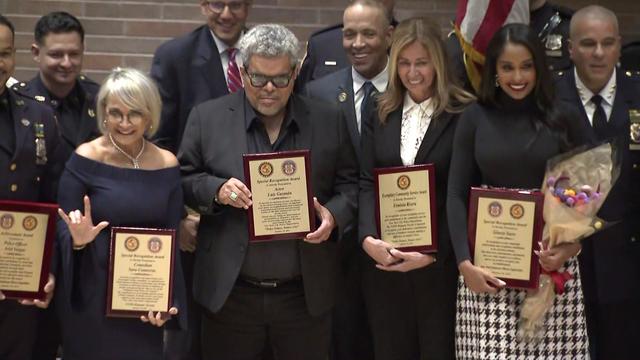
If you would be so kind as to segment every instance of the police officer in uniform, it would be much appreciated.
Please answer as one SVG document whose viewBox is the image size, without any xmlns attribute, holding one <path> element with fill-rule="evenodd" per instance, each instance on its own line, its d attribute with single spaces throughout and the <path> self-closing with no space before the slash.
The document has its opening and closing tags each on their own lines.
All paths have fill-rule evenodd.
<svg viewBox="0 0 640 360">
<path fill-rule="evenodd" d="M 0 167 L 2 174 L 0 178 L 0 200 L 13 200 L 49 202 L 55 202 L 55 179 L 59 176 L 61 164 L 56 153 L 58 138 L 55 122 L 51 110 L 19 92 L 20 83 L 13 90 L 5 86 L 15 67 L 14 27 L 8 19 L 0 14 Z M 45 290 L 48 294 L 47 301 L 22 300 L 18 301 L 7 299 L 0 291 L 0 360 L 30 359 L 34 343 L 37 323 L 36 307 L 30 305 L 46 308 L 52 295 L 55 281 L 51 274 Z"/>
<path fill-rule="evenodd" d="M 640 332 L 640 198 L 640 110 L 640 77 L 629 71 L 624 71 L 616 66 L 619 59 L 621 42 L 616 15 L 612 11 L 597 5 L 590 5 L 577 11 L 571 21 L 572 32 L 569 50 L 575 66 L 567 71 L 557 73 L 556 90 L 558 100 L 574 110 L 581 119 L 586 139 L 594 144 L 609 140 L 615 146 L 619 165 L 619 174 L 616 182 L 598 213 L 599 217 L 611 223 L 610 227 L 583 240 L 579 260 L 592 360 L 615 360 L 637 359 L 638 339 Z"/>
<path fill-rule="evenodd" d="M 43 16 L 37 21 L 34 31 L 34 42 L 31 48 L 32 55 L 39 68 L 39 73 L 32 79 L 20 88 L 22 92 L 52 109 L 56 118 L 60 137 L 60 146 L 58 150 L 62 161 L 66 161 L 78 145 L 100 136 L 96 121 L 95 100 L 100 85 L 81 74 L 84 49 L 84 28 L 77 18 L 66 12 L 53 12 Z M 39 312 L 38 333 L 34 349 L 33 360 L 55 360 L 58 348 L 61 343 L 60 335 L 61 331 L 53 304 L 47 309 Z"/>
<path fill-rule="evenodd" d="M 36 24 L 34 34 L 35 42 L 31 47 L 32 54 L 39 68 L 39 73 L 25 85 L 22 91 L 38 101 L 48 105 L 53 109 L 58 121 L 59 130 L 61 137 L 62 151 L 65 161 L 78 145 L 96 138 L 101 135 L 98 129 L 96 119 L 96 95 L 99 90 L 99 84 L 81 74 L 84 49 L 84 28 L 77 18 L 66 12 L 52 12 L 40 18 Z"/>
<path fill-rule="evenodd" d="M 569 27 L 571 18 L 574 12 L 573 10 L 560 6 L 548 3 L 546 0 L 530 0 L 530 26 L 534 29 L 544 46 L 546 54 L 548 67 L 552 71 L 556 71 L 569 69 L 572 65 L 568 51 Z"/>
</svg>

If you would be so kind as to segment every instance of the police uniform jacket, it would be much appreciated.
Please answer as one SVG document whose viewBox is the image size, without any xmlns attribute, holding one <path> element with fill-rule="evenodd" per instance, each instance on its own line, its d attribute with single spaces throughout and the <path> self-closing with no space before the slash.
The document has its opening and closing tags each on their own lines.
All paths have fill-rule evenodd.
<svg viewBox="0 0 640 360">
<path fill-rule="evenodd" d="M 61 126 L 58 127 L 60 135 L 60 156 L 66 161 L 79 145 L 101 136 L 98 126 L 96 116 L 96 100 L 100 85 L 92 80 L 81 74 L 76 81 L 76 87 L 73 91 L 77 91 L 78 97 L 79 122 L 75 133 L 71 133 Z M 54 110 L 59 105 L 57 99 L 52 98 L 50 93 L 46 88 L 40 78 L 40 75 L 38 75 L 26 83 L 22 83 L 18 84 L 20 91 L 39 102 L 48 105 Z M 58 119 L 58 121 L 64 121 L 64 119 Z"/>
<path fill-rule="evenodd" d="M 572 66 L 568 51 L 568 45 L 570 25 L 570 21 L 573 14 L 573 10 L 547 2 L 540 8 L 530 13 L 530 25 L 539 37 L 545 49 L 547 64 L 551 71 L 566 70 Z"/>
<path fill-rule="evenodd" d="M 608 121 L 614 145 L 619 149 L 620 175 L 598 214 L 603 220 L 612 222 L 612 226 L 591 236 L 583 241 L 583 248 L 580 258 L 583 287 L 587 301 L 607 304 L 640 299 L 640 136 L 633 136 L 634 127 L 640 126 L 640 77 L 617 70 L 616 91 L 612 112 Z M 584 109 L 577 89 L 573 68 L 556 78 L 557 93 L 561 102 L 571 106 L 582 118 L 581 122 L 591 142 L 597 142 L 596 135 Z"/>
<path fill-rule="evenodd" d="M 302 91 L 307 83 L 315 79 L 318 79 L 331 73 L 351 65 L 342 46 L 342 32 L 343 24 L 338 24 L 318 31 L 312 34 L 309 39 L 307 45 L 307 50 L 296 83 L 296 89 Z"/>
<path fill-rule="evenodd" d="M 19 92 L 19 84 L 12 89 L 8 88 L 9 104 L 15 131 L 13 134 L 0 134 L 2 138 L 10 136 L 14 137 L 15 141 L 14 149 L 7 148 L 5 141 L 0 141 L 0 167 L 4 176 L 0 176 L 0 199 L 48 202 L 55 202 L 57 181 L 62 168 L 58 150 L 58 134 L 56 124 L 51 110 Z M 44 147 L 37 149 L 36 140 Z"/>
</svg>

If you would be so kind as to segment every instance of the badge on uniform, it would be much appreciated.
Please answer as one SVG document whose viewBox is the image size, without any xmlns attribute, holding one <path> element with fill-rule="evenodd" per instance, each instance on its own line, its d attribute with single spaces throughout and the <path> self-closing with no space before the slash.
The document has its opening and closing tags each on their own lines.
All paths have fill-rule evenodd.
<svg viewBox="0 0 640 360">
<path fill-rule="evenodd" d="M 550 57 L 562 57 L 562 49 L 561 51 L 562 46 L 563 38 L 561 34 L 549 34 L 546 38 L 545 45 L 546 51 L 546 55 Z"/>
<path fill-rule="evenodd" d="M 340 92 L 338 96 L 338 98 L 339 102 L 343 103 L 344 102 L 347 100 L 347 93 L 345 92 Z"/>
<path fill-rule="evenodd" d="M 640 150 L 640 109 L 629 109 L 630 129 L 629 127 L 630 132 L 630 136 L 629 149 L 632 150 Z"/>
<path fill-rule="evenodd" d="M 35 135 L 36 137 L 35 141 L 36 149 L 36 165 L 43 165 L 47 163 L 47 154 L 45 140 L 44 128 L 44 124 L 38 122 L 34 124 Z"/>
</svg>

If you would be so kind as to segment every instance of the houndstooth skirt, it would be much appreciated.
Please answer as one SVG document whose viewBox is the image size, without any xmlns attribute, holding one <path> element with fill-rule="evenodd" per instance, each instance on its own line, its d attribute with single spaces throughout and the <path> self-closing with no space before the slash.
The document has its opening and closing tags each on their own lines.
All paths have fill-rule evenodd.
<svg viewBox="0 0 640 360">
<path fill-rule="evenodd" d="M 521 341 L 516 337 L 520 308 L 526 296 L 526 291 L 511 289 L 502 290 L 496 295 L 472 293 L 465 285 L 462 276 L 459 277 L 457 300 L 456 339 L 456 354 L 458 359 L 485 359 L 536 360 L 540 359 L 559 360 L 589 360 L 588 343 L 584 304 L 577 259 L 575 257 L 569 260 L 567 268 L 575 277 L 565 284 L 565 292 L 561 295 L 556 295 L 552 309 L 548 311 L 545 321 L 545 329 L 543 337 L 537 341 L 531 342 Z"/>
</svg>

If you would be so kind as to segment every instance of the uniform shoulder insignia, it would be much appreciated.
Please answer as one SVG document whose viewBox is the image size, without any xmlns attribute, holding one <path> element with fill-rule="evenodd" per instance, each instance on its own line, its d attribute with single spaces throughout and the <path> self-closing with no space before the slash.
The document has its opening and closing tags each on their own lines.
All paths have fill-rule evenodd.
<svg viewBox="0 0 640 360">
<path fill-rule="evenodd" d="M 640 71 L 625 71 L 625 76 L 631 80 L 635 82 L 640 82 Z"/>
<path fill-rule="evenodd" d="M 27 94 L 31 88 L 30 84 L 25 82 L 16 82 L 12 89 L 17 90 L 23 92 L 21 93 Z"/>
<path fill-rule="evenodd" d="M 91 88 L 91 89 L 100 87 L 100 84 L 99 84 L 90 78 L 83 74 L 82 74 L 78 77 L 78 81 L 84 86 Z"/>
<path fill-rule="evenodd" d="M 11 77 L 6 81 L 6 85 L 9 89 L 10 88 L 14 87 L 20 81 L 13 77 Z"/>
<path fill-rule="evenodd" d="M 26 90 L 27 90 L 26 84 L 23 88 L 21 84 L 14 85 L 12 89 L 17 96 L 23 99 L 30 101 L 44 102 L 46 100 L 43 96 L 39 95 L 33 95 L 29 94 Z"/>
</svg>

